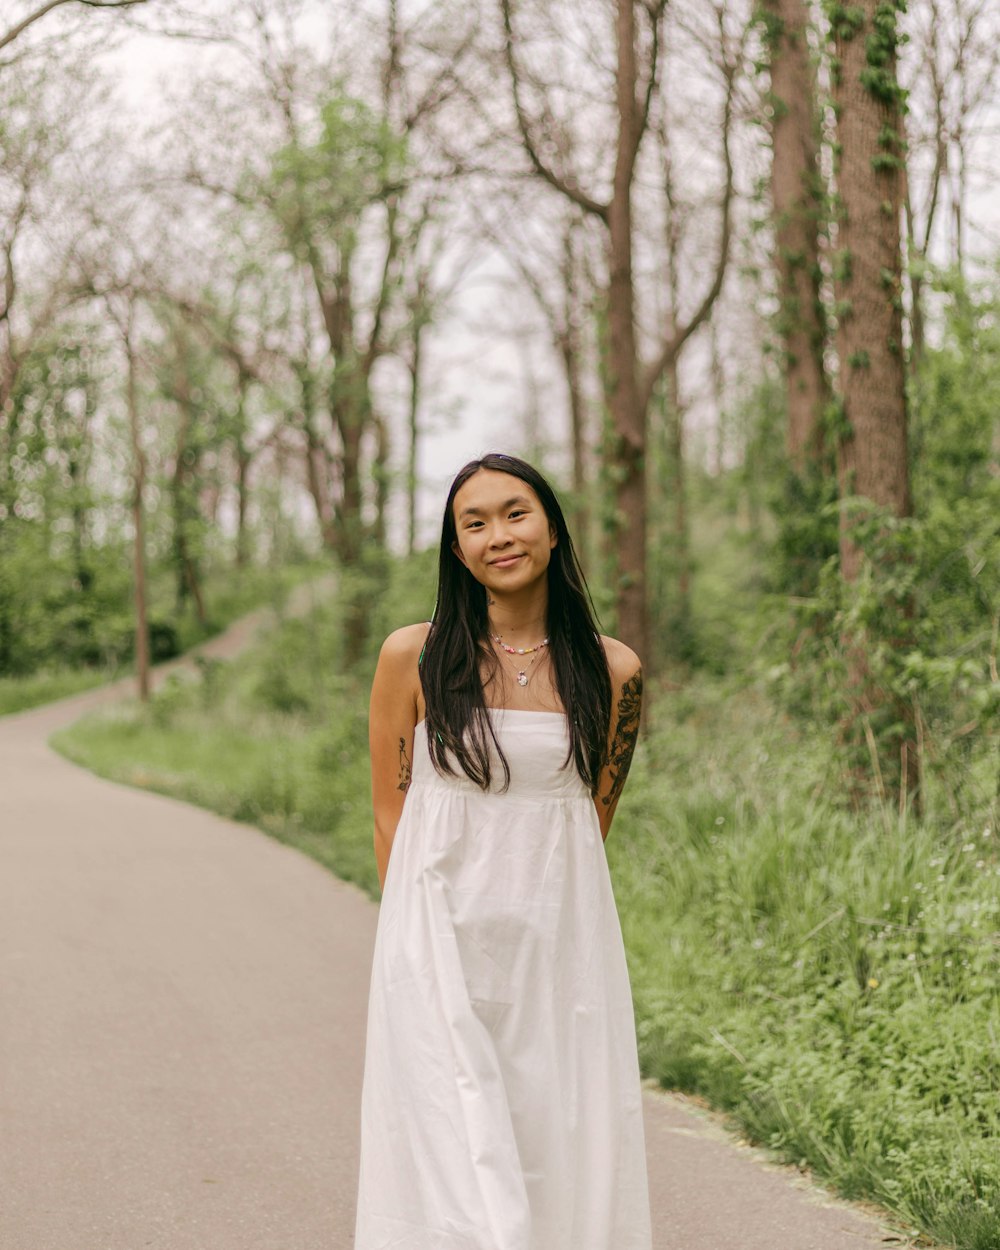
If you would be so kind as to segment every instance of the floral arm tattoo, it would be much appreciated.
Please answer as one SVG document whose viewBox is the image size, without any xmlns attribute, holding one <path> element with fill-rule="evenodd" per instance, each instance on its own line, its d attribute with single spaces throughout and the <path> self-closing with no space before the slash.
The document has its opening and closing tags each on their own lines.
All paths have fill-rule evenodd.
<svg viewBox="0 0 1000 1250">
<path fill-rule="evenodd" d="M 617 711 L 617 724 L 610 750 L 608 763 L 611 773 L 609 792 L 602 797 L 603 806 L 610 806 L 616 802 L 621 793 L 628 775 L 639 731 L 643 684 L 641 668 L 623 685 Z"/>
<path fill-rule="evenodd" d="M 404 792 L 408 790 L 411 779 L 411 763 L 407 754 L 405 738 L 399 738 L 399 759 L 400 777 L 397 789 Z"/>
</svg>

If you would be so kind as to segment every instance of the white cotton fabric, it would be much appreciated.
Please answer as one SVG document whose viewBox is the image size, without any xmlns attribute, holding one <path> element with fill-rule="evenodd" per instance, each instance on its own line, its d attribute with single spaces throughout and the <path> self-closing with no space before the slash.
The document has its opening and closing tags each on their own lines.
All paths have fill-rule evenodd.
<svg viewBox="0 0 1000 1250">
<path fill-rule="evenodd" d="M 511 773 L 509 790 L 499 794 L 503 770 L 494 766 L 494 793 L 484 793 L 462 775 L 444 778 L 432 768 L 422 721 L 416 728 L 412 779 L 394 842 L 379 918 L 371 986 L 362 1106 L 361 1159 L 355 1250 L 650 1250 L 651 1241 L 641 1097 L 632 1003 L 622 938 L 594 802 L 568 757 L 568 731 L 563 714 L 507 710 L 491 712 Z"/>
</svg>

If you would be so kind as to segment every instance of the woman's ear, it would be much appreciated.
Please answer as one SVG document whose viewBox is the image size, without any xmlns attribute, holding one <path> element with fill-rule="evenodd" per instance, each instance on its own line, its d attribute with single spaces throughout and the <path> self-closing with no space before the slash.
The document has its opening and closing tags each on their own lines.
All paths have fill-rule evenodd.
<svg viewBox="0 0 1000 1250">
<path fill-rule="evenodd" d="M 468 568 L 468 564 L 463 552 L 457 539 L 452 542 L 452 550 L 453 552 L 464 566 Z"/>
<path fill-rule="evenodd" d="M 550 550 L 555 548 L 558 543 L 558 536 L 555 527 L 551 523 L 549 527 L 550 533 Z"/>
</svg>

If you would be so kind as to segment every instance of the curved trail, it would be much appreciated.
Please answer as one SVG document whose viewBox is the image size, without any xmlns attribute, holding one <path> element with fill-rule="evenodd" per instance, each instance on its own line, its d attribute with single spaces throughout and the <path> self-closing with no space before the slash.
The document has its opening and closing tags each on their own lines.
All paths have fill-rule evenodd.
<svg viewBox="0 0 1000 1250">
<path fill-rule="evenodd" d="M 125 694 L 124 683 L 0 720 L 0 1250 L 349 1250 L 352 1241 L 364 1027 L 376 908 L 361 892 L 261 833 L 176 801 L 107 783 L 64 761 L 46 745 L 48 736 L 90 708 Z M 885 1229 L 741 1149 L 681 1100 L 650 1092 L 645 1103 L 657 1250 L 872 1250 L 887 1243 Z M 232 656 L 250 640 L 266 613 L 245 619 L 201 651 Z"/>
</svg>

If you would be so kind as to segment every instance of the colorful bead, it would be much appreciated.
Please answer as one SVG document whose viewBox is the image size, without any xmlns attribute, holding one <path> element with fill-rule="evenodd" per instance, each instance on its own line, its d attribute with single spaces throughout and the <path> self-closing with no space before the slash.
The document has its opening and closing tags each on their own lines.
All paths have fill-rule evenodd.
<svg viewBox="0 0 1000 1250">
<path fill-rule="evenodd" d="M 544 638 L 540 643 L 533 647 L 527 648 L 516 648 L 504 643 L 500 636 L 491 633 L 492 640 L 510 655 L 528 655 L 538 651 L 548 645 L 550 641 L 549 637 Z"/>
</svg>

